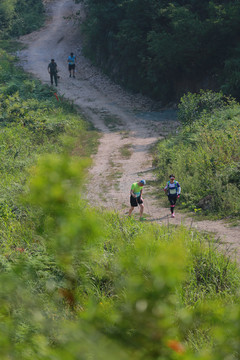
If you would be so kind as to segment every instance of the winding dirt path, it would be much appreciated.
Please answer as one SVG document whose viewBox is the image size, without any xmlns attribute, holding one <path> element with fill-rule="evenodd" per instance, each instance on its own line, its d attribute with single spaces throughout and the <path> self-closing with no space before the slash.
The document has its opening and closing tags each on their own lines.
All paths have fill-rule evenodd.
<svg viewBox="0 0 240 360">
<path fill-rule="evenodd" d="M 159 105 L 140 95 L 133 95 L 126 92 L 119 86 L 113 83 L 88 61 L 82 54 L 82 47 L 80 35 L 69 16 L 79 10 L 81 5 L 75 4 L 73 0 L 46 1 L 46 10 L 48 18 L 44 27 L 40 30 L 26 36 L 22 37 L 21 41 L 27 45 L 26 49 L 20 52 L 19 56 L 24 69 L 38 78 L 44 83 L 49 83 L 49 75 L 47 71 L 47 65 L 53 57 L 57 63 L 60 73 L 60 79 L 58 87 L 58 93 L 71 100 L 79 107 L 81 111 L 94 125 L 102 134 L 98 152 L 93 158 L 93 165 L 91 169 L 87 195 L 90 204 L 94 206 L 116 210 L 125 215 L 129 207 L 129 192 L 131 184 L 142 177 L 150 184 L 154 177 L 152 170 L 152 160 L 149 150 L 159 138 L 170 132 L 174 132 L 178 126 L 174 112 L 169 109 L 162 110 Z M 184 224 L 205 232 L 212 232 L 224 246 L 236 254 L 236 259 L 240 262 L 240 227 L 230 228 L 222 221 L 205 221 L 197 222 L 179 213 L 174 220 L 169 217 L 169 208 L 163 208 L 153 194 L 156 190 L 149 184 L 144 190 L 144 199 L 145 211 L 148 221 L 155 221 L 159 223 Z M 67 59 L 70 52 L 74 52 L 77 57 L 76 79 L 69 78 L 67 67 Z"/>
</svg>

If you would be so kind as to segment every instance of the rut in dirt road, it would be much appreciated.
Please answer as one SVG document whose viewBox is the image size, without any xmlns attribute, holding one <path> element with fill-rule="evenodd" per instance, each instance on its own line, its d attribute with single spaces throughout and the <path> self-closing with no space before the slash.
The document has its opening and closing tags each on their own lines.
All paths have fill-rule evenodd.
<svg viewBox="0 0 240 360">
<path fill-rule="evenodd" d="M 81 4 L 75 4 L 73 0 L 58 0 L 47 3 L 46 10 L 48 18 L 44 28 L 26 36 L 22 37 L 21 41 L 28 46 L 19 55 L 24 68 L 45 83 L 50 83 L 47 67 L 52 57 L 57 62 L 60 78 L 57 92 L 77 105 L 82 113 L 87 117 L 102 134 L 98 151 L 93 159 L 88 188 L 88 200 L 91 205 L 116 210 L 125 215 L 129 207 L 129 193 L 131 184 L 143 177 L 148 182 L 154 180 L 152 168 L 152 160 L 149 150 L 159 138 L 177 130 L 178 125 L 175 112 L 171 109 L 162 110 L 159 105 L 140 95 L 133 95 L 126 92 L 119 86 L 113 83 L 89 62 L 82 54 L 82 45 L 79 31 L 70 16 L 81 8 Z M 240 260 L 240 247 L 239 228 L 230 228 L 222 221 L 208 221 L 196 222 L 179 213 L 175 219 L 171 219 L 169 209 L 161 207 L 157 200 L 152 194 L 154 190 L 147 184 L 144 195 L 145 212 L 149 221 L 155 221 L 159 223 L 179 224 L 183 223 L 199 230 L 212 232 L 229 247 L 235 250 Z M 72 51 L 77 57 L 76 68 L 76 79 L 69 78 L 67 59 Z"/>
</svg>

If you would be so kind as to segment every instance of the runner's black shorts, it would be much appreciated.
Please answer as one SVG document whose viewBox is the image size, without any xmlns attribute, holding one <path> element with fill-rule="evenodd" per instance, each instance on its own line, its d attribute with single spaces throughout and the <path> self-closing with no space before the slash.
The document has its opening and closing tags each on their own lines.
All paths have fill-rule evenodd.
<svg viewBox="0 0 240 360">
<path fill-rule="evenodd" d="M 75 69 L 75 64 L 69 64 L 68 69 L 69 67 L 69 71 L 70 71 Z"/>
<path fill-rule="evenodd" d="M 177 200 L 177 196 L 179 195 L 176 194 L 169 194 L 168 197 L 169 201 L 171 205 L 175 205 Z"/>
<path fill-rule="evenodd" d="M 139 203 L 139 205 L 143 203 L 143 201 L 140 196 L 136 198 L 131 195 L 130 198 L 130 203 L 132 207 L 137 207 L 138 205 Z"/>
</svg>

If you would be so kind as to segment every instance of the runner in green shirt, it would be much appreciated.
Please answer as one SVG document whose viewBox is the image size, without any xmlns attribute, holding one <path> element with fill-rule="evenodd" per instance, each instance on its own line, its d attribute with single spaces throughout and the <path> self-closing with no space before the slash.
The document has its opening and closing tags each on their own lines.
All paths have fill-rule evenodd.
<svg viewBox="0 0 240 360">
<path fill-rule="evenodd" d="M 131 216 L 132 212 L 134 209 L 134 207 L 140 206 L 140 220 L 143 220 L 143 212 L 144 208 L 142 196 L 143 186 L 146 185 L 146 181 L 145 180 L 141 180 L 138 182 L 136 182 L 132 184 L 130 192 L 130 201 L 131 207 L 129 211 L 129 216 Z"/>
</svg>

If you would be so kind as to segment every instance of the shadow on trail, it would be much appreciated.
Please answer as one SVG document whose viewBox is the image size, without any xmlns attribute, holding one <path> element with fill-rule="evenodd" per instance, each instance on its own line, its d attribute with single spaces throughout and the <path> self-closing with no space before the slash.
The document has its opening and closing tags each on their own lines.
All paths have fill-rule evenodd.
<svg viewBox="0 0 240 360">
<path fill-rule="evenodd" d="M 170 216 L 169 214 L 167 215 L 166 215 L 160 218 L 147 219 L 144 221 L 151 222 L 160 221 L 171 217 Z"/>
<path fill-rule="evenodd" d="M 152 120 L 150 121 L 162 122 L 167 121 L 165 122 L 173 121 L 177 121 L 177 111 L 173 109 L 166 109 L 164 110 L 158 111 L 154 111 L 136 112 L 135 115 L 136 117 L 146 121 Z"/>
</svg>

